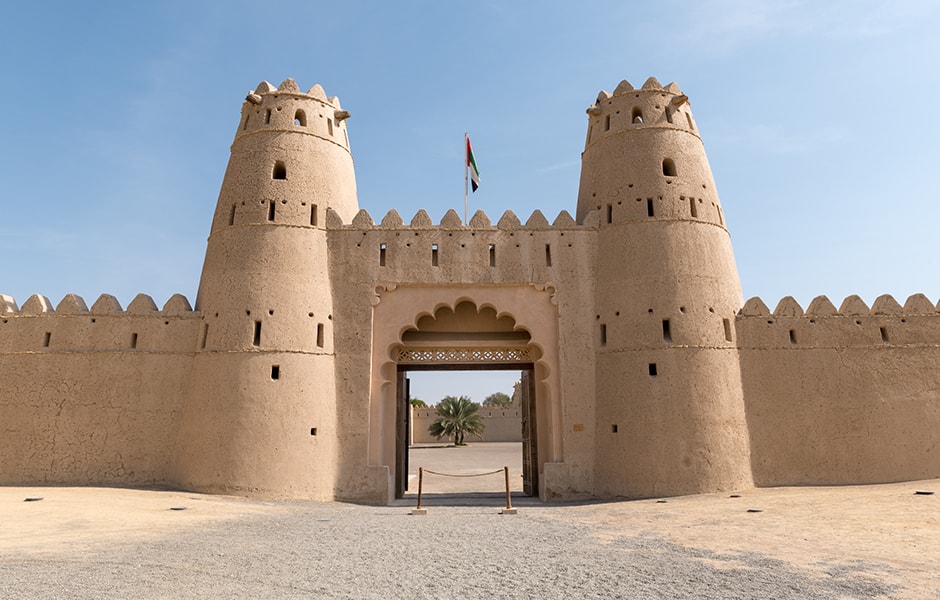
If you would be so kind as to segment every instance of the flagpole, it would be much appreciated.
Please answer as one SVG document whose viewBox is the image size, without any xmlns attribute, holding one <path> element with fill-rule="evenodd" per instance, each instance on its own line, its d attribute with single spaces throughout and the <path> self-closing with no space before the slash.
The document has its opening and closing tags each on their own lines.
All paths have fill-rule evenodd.
<svg viewBox="0 0 940 600">
<path fill-rule="evenodd" d="M 467 152 L 468 138 L 469 140 L 468 132 L 465 132 L 464 153 L 465 189 L 464 224 L 468 224 L 469 186 L 469 168 Z"/>
</svg>

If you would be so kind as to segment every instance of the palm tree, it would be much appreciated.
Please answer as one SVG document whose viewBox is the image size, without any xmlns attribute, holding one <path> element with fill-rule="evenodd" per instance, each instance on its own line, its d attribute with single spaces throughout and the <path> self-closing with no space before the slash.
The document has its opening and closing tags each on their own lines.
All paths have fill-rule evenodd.
<svg viewBox="0 0 940 600">
<path fill-rule="evenodd" d="M 455 446 L 465 445 L 464 438 L 466 434 L 473 435 L 481 439 L 485 426 L 481 418 L 477 413 L 479 405 L 473 402 L 466 396 L 455 397 L 447 396 L 436 406 L 437 418 L 429 427 L 429 432 L 439 440 L 446 436 L 453 436 Z"/>
</svg>

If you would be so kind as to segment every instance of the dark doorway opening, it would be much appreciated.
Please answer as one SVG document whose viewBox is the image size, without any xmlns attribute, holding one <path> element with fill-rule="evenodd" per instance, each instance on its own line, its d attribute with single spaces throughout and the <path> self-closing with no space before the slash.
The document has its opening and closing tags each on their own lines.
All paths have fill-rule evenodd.
<svg viewBox="0 0 940 600">
<path fill-rule="evenodd" d="M 492 461 L 510 462 L 511 488 L 516 494 L 520 493 L 517 480 L 522 479 L 521 493 L 528 496 L 538 496 L 538 465 L 536 403 L 535 383 L 532 363 L 497 363 L 493 364 L 399 364 L 397 381 L 396 458 L 395 479 L 396 499 L 417 494 L 417 467 L 430 468 L 428 464 L 463 472 L 486 470 L 497 465 Z M 429 434 L 415 428 L 412 418 L 422 421 L 418 427 L 427 427 L 429 418 L 435 413 L 434 408 L 413 408 L 411 402 L 414 397 L 410 373 L 420 382 L 422 372 L 452 372 L 455 380 L 471 374 L 475 380 L 486 379 L 486 371 L 516 372 L 513 379 L 518 379 L 512 405 L 502 410 L 495 407 L 489 410 L 480 408 L 486 414 L 510 414 L 509 420 L 500 422 L 501 431 L 514 426 L 511 419 L 516 416 L 519 435 L 506 442 L 481 442 L 474 438 L 466 438 L 473 445 L 470 449 L 453 447 L 453 438 L 443 438 L 437 444 L 429 443 Z M 436 494 L 433 490 L 451 490 L 439 494 L 460 494 L 458 490 L 468 487 L 435 475 L 433 481 L 425 480 L 424 493 Z M 442 398 L 432 397 L 421 397 L 429 405 L 436 403 Z M 459 382 L 448 395 L 460 396 Z M 471 397 L 472 401 L 482 405 L 484 397 Z M 504 377 L 499 380 L 504 384 L 508 380 Z M 500 483 L 499 489 L 505 490 L 504 484 Z M 417 458 L 417 462 L 411 458 L 413 453 Z M 425 443 L 413 443 L 421 439 Z M 479 470 L 474 462 L 479 461 Z"/>
</svg>

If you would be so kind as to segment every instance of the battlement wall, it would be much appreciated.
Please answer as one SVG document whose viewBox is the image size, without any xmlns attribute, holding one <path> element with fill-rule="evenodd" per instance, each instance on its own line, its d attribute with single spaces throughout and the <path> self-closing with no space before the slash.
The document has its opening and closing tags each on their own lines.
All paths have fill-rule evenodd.
<svg viewBox="0 0 940 600">
<path fill-rule="evenodd" d="M 180 411 L 186 391 L 200 319 L 183 296 L 173 296 L 160 311 L 149 296 L 139 294 L 124 311 L 114 296 L 102 295 L 89 309 L 81 297 L 70 293 L 54 308 L 46 297 L 34 294 L 19 309 L 14 298 L 0 295 L 0 413 L 3 417 L 3 434 L 0 438 L 0 483 L 5 484 L 153 485 L 168 482 Z"/>
<path fill-rule="evenodd" d="M 940 315 L 935 304 L 921 294 L 914 294 L 902 306 L 889 295 L 879 297 L 870 308 L 857 296 L 848 296 L 837 309 L 824 295 L 813 300 L 805 312 L 793 298 L 783 298 L 772 313 L 758 297 L 748 301 L 735 319 L 736 341 L 739 351 L 755 482 L 759 485 L 856 484 L 940 477 L 940 377 Z"/>
<path fill-rule="evenodd" d="M 654 77 L 649 77 L 640 89 L 636 89 L 627 80 L 622 80 L 617 86 L 612 94 L 604 90 L 600 91 L 595 102 L 586 111 L 589 117 L 589 122 L 586 147 L 590 147 L 596 141 L 628 131 L 633 131 L 652 128 L 671 128 L 688 132 L 698 137 L 698 132 L 692 116 L 687 96 L 682 93 L 678 85 L 674 82 L 664 86 Z"/>
<path fill-rule="evenodd" d="M 339 275 L 333 286 L 355 283 L 371 285 L 382 282 L 402 284 L 412 283 L 426 285 L 495 285 L 526 284 L 564 280 L 577 274 L 579 280 L 591 272 L 596 219 L 578 226 L 568 212 L 562 211 L 551 225 L 540 211 L 535 211 L 524 224 L 509 210 L 494 225 L 484 212 L 478 211 L 466 226 L 454 210 L 448 211 L 437 226 L 423 209 L 406 226 L 397 211 L 392 210 L 376 225 L 366 210 L 361 210 L 347 226 L 330 210 L 327 223 L 332 272 Z"/>
</svg>

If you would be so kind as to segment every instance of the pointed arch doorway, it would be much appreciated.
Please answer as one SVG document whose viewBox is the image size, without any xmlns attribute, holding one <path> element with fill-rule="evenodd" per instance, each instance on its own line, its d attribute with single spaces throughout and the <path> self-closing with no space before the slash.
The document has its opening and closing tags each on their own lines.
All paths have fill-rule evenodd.
<svg viewBox="0 0 940 600">
<path fill-rule="evenodd" d="M 408 372 L 423 370 L 516 370 L 522 374 L 527 418 L 528 441 L 523 459 L 526 492 L 544 499 L 552 493 L 543 470 L 548 463 L 562 463 L 562 417 L 558 357 L 558 317 L 551 285 L 481 286 L 405 286 L 383 284 L 376 287 L 372 319 L 372 386 L 370 394 L 369 439 L 369 465 L 386 470 L 388 502 L 401 497 L 407 477 L 408 403 Z"/>
</svg>

